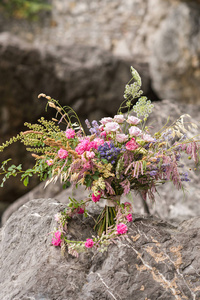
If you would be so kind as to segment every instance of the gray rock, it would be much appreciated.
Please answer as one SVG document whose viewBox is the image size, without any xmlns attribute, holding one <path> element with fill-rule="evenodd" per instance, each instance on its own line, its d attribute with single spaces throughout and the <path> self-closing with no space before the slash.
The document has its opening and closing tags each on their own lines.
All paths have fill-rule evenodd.
<svg viewBox="0 0 200 300">
<path fill-rule="evenodd" d="M 160 1 L 150 0 L 150 6 L 153 10 L 149 10 L 147 26 L 150 25 L 146 33 L 148 37 L 148 42 L 150 54 L 149 59 L 149 64 L 153 87 L 161 99 L 168 98 L 173 99 L 179 102 L 192 103 L 200 103 L 199 89 L 200 73 L 199 69 L 200 65 L 199 56 L 200 58 L 200 29 L 199 25 L 200 5 L 200 1 Z M 155 13 L 160 16 L 155 25 Z M 155 6 L 157 10 L 153 12 Z"/>
<path fill-rule="evenodd" d="M 183 223 L 178 229 L 156 218 L 146 218 L 135 215 L 134 222 L 129 224 L 128 238 L 118 241 L 117 244 L 110 245 L 108 251 L 103 254 L 99 253 L 88 252 L 80 255 L 79 260 L 69 255 L 61 256 L 60 249 L 51 245 L 51 232 L 56 224 L 54 220 L 54 214 L 65 207 L 53 199 L 36 199 L 28 202 L 12 215 L 0 231 L 0 295 L 3 300 L 23 300 L 27 299 L 40 300 L 105 299 L 128 300 L 149 299 L 153 300 L 162 299 L 166 300 L 199 299 L 200 295 L 200 276 L 199 272 L 200 264 L 199 253 L 200 223 L 199 218 L 192 219 L 189 225 Z M 80 216 L 73 220 L 69 227 L 69 231 L 76 229 L 76 237 L 84 239 L 91 236 L 91 220 L 85 220 Z"/>
</svg>

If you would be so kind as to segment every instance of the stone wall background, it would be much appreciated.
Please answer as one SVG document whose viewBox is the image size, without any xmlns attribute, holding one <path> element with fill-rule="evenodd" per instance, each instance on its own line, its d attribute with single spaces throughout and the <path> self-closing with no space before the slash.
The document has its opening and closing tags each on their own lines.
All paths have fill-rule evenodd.
<svg viewBox="0 0 200 300">
<path fill-rule="evenodd" d="M 125 84 L 130 78 L 129 68 L 132 64 L 139 72 L 142 78 L 144 91 L 151 100 L 164 99 L 169 99 L 178 106 L 182 103 L 191 103 L 195 106 L 200 103 L 200 0 L 126 0 L 72 1 L 52 0 L 52 12 L 43 14 L 38 22 L 8 19 L 0 14 L 0 89 L 1 93 L 0 104 L 0 143 L 23 128 L 24 121 L 34 122 L 43 114 L 45 105 L 37 100 L 37 95 L 42 92 L 49 94 L 53 97 L 60 100 L 61 104 L 70 104 L 80 116 L 82 121 L 87 117 L 91 120 L 114 114 L 121 101 Z M 4 190 L 0 190 L 0 205 L 3 209 L 26 191 L 17 181 L 7 183 Z M 0 157 L 1 161 L 11 156 L 15 157 L 15 163 L 20 163 L 23 156 L 28 165 L 30 160 L 20 146 L 16 146 Z M 31 188 L 38 182 L 33 182 Z"/>
</svg>

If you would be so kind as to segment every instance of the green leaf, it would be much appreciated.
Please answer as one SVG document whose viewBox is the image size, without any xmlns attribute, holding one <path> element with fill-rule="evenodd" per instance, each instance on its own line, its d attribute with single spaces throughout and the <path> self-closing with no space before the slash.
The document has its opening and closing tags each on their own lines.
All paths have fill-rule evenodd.
<svg viewBox="0 0 200 300">
<path fill-rule="evenodd" d="M 25 178 L 23 181 L 24 186 L 27 186 L 29 182 L 29 177 L 28 176 L 26 177 Z"/>
</svg>

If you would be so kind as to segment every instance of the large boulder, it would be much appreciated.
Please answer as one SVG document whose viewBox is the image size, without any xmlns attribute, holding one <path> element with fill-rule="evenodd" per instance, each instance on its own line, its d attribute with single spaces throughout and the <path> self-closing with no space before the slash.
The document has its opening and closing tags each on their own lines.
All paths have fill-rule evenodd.
<svg viewBox="0 0 200 300">
<path fill-rule="evenodd" d="M 155 218 L 147 218 L 135 215 L 134 220 L 129 226 L 128 237 L 109 246 L 108 251 L 103 253 L 97 253 L 89 252 L 81 254 L 78 259 L 66 254 L 62 256 L 59 248 L 51 246 L 51 232 L 56 224 L 54 218 L 55 213 L 63 209 L 63 205 L 53 199 L 39 199 L 30 201 L 11 216 L 4 226 L 0 231 L 0 298 L 6 300 L 23 300 L 27 299 L 36 300 L 60 300 L 103 299 L 128 300 L 149 299 L 153 300 L 162 299 L 168 300 L 199 299 L 200 295 L 200 277 L 199 273 L 200 263 L 199 245 L 200 233 L 200 218 L 194 218 L 175 227 Z M 92 218 L 85 219 L 80 215 L 69 224 L 69 230 L 78 239 L 85 239 L 91 235 Z"/>
</svg>

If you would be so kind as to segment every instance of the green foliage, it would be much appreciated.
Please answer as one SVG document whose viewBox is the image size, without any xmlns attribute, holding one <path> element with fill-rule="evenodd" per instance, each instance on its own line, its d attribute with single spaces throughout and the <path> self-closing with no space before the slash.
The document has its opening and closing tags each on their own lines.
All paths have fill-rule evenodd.
<svg viewBox="0 0 200 300">
<path fill-rule="evenodd" d="M 47 4 L 44 0 L 2 0 L 0 3 L 0 9 L 7 15 L 11 17 L 13 17 L 17 19 L 28 19 L 35 20 L 38 18 L 38 14 L 42 11 L 50 11 L 51 9 L 51 5 Z"/>
</svg>

